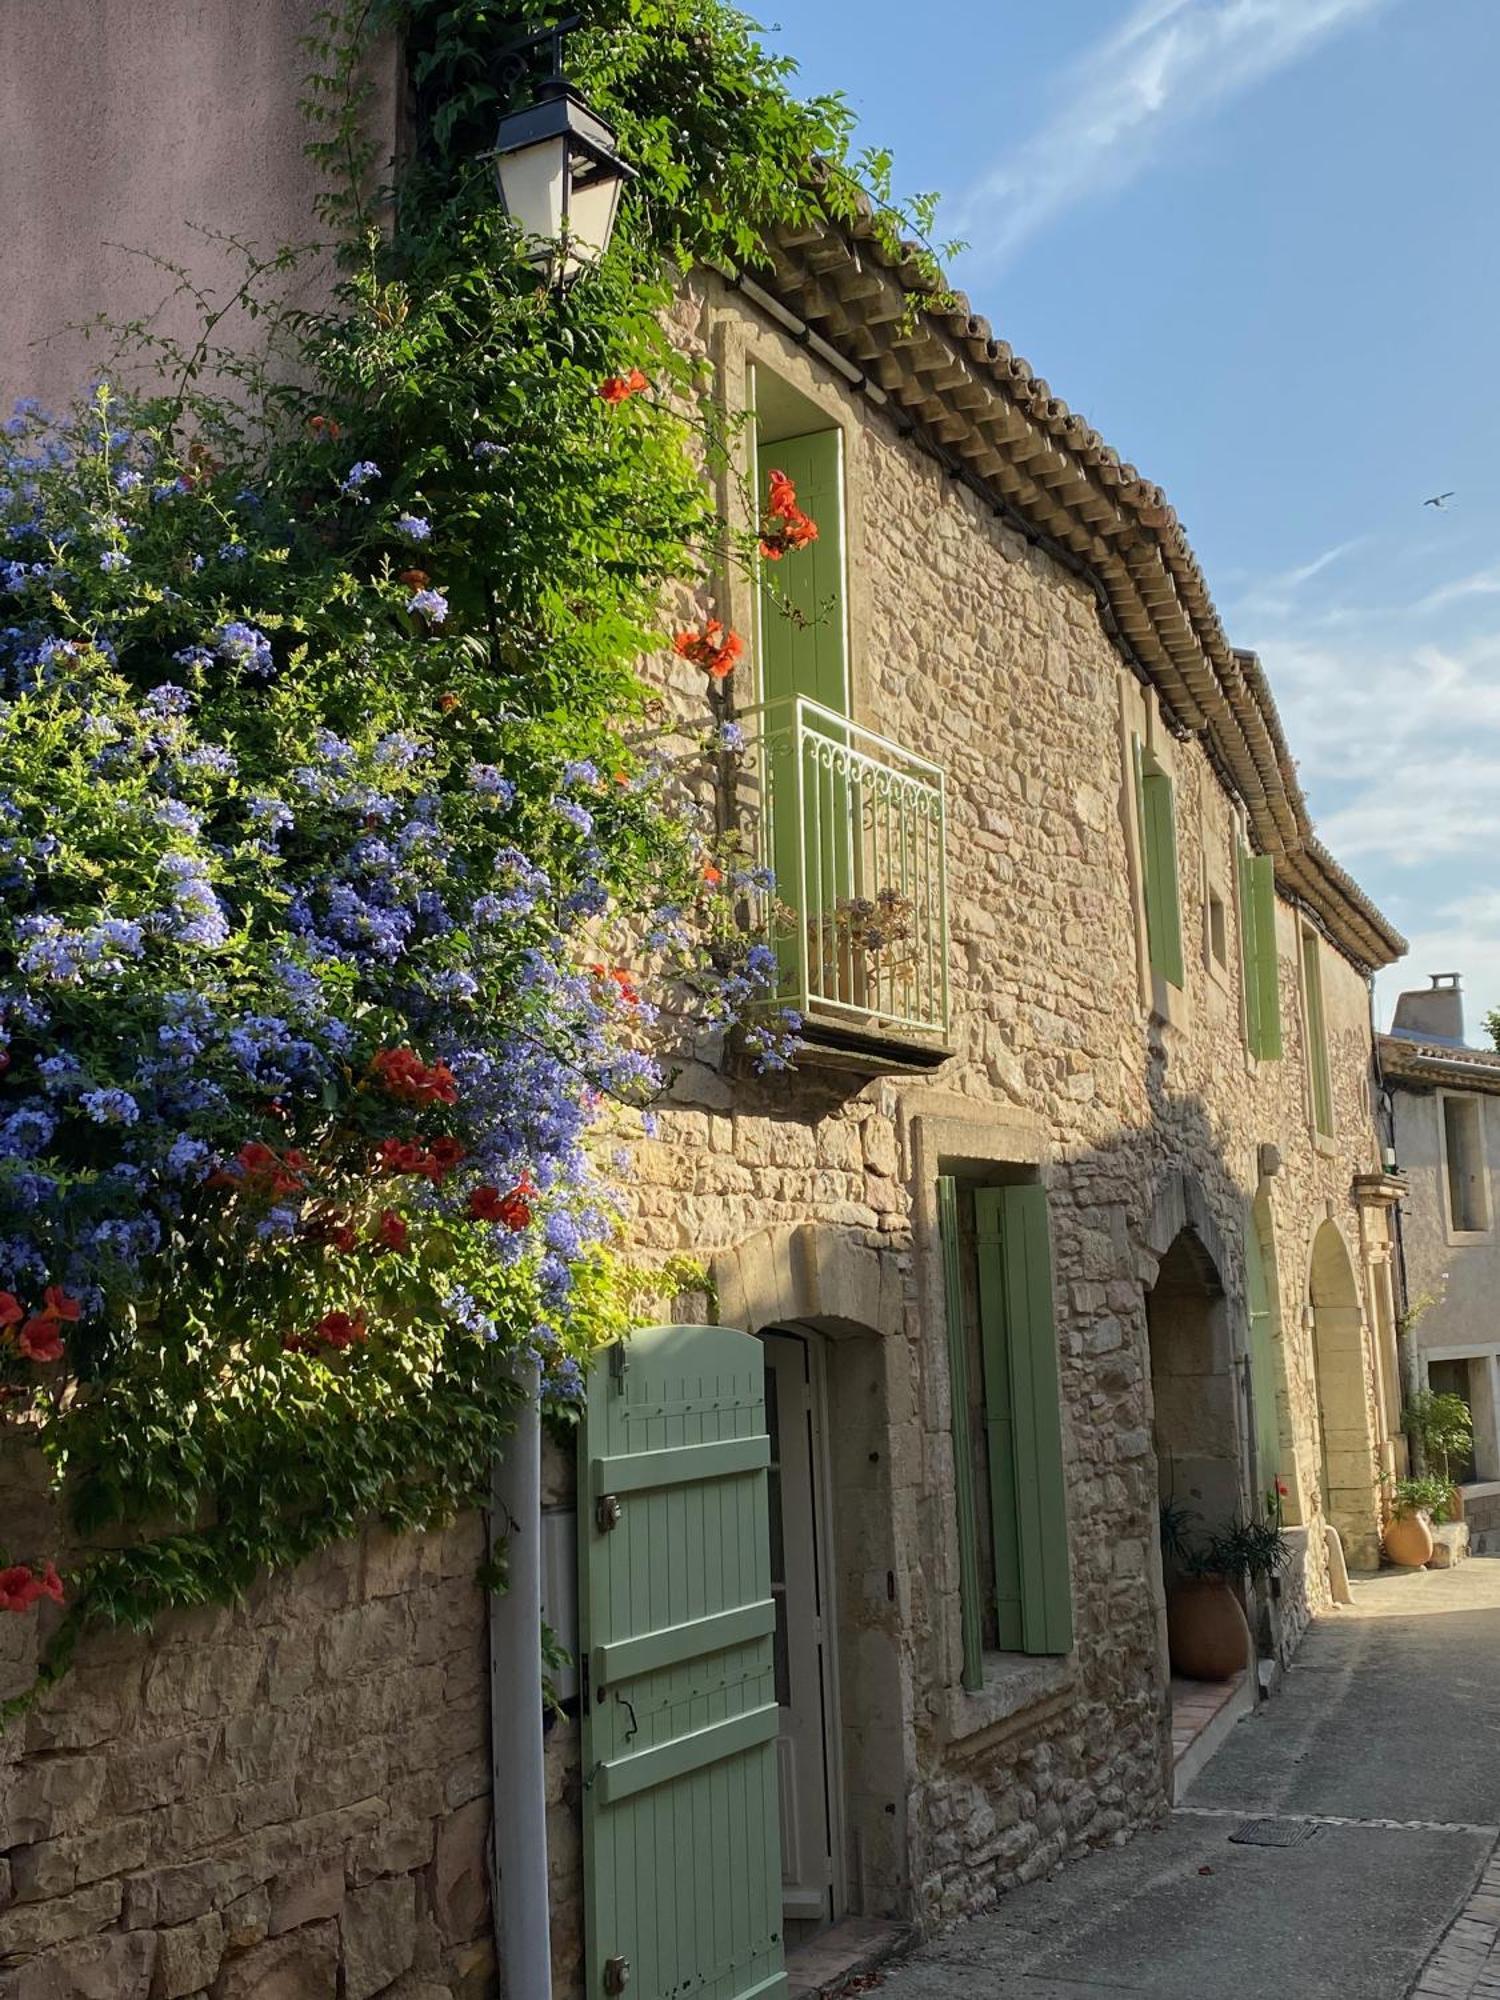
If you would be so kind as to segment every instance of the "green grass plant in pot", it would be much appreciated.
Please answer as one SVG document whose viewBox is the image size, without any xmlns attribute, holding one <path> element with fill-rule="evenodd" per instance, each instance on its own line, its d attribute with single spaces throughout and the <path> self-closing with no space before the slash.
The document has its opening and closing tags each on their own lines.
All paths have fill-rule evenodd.
<svg viewBox="0 0 1500 2000">
<path fill-rule="evenodd" d="M 1291 1553 L 1277 1522 L 1234 1519 L 1214 1532 L 1194 1534 L 1192 1524 L 1198 1517 L 1169 1503 L 1163 1509 L 1163 1551 L 1169 1562 L 1167 1600 L 1169 1656 L 1173 1672 L 1186 1678 L 1211 1682 L 1225 1682 L 1250 1664 L 1251 1636 L 1242 1601 L 1244 1582 L 1267 1577 L 1285 1567 Z"/>
</svg>

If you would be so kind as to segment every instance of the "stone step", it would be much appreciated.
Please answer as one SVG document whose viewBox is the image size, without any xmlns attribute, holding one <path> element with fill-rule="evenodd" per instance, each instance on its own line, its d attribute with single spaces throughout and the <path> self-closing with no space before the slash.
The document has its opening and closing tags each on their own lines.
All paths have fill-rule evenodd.
<svg viewBox="0 0 1500 2000">
<path fill-rule="evenodd" d="M 1427 1566 L 1430 1570 L 1452 1568 L 1467 1558 L 1471 1551 L 1470 1531 L 1468 1522 L 1460 1520 L 1432 1526 L 1434 1549 Z"/>
</svg>

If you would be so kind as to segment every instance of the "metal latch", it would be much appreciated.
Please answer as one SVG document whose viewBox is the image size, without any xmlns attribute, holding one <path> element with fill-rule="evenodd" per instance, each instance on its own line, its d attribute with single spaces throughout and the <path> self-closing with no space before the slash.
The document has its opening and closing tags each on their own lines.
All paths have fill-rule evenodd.
<svg viewBox="0 0 1500 2000">
<path fill-rule="evenodd" d="M 618 1496 L 612 1493 L 608 1493 L 601 1496 L 596 1504 L 595 1513 L 596 1525 L 601 1532 L 608 1532 L 617 1526 L 622 1516 L 622 1504 Z"/>
<path fill-rule="evenodd" d="M 630 1977 L 630 1961 L 622 1955 L 614 1955 L 606 1960 L 603 1970 L 603 1990 L 608 1995 L 618 1995 L 623 1993 L 628 1985 Z"/>
</svg>

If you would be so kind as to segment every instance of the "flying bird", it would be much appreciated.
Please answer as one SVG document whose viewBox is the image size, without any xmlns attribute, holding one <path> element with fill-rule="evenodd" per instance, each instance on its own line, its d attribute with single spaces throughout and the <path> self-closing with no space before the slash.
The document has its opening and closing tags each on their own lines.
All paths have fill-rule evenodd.
<svg viewBox="0 0 1500 2000">
<path fill-rule="evenodd" d="M 1433 507 L 1439 509 L 1445 509 L 1447 501 L 1455 496 L 1455 490 L 1448 491 L 1428 498 L 1423 502 L 1424 506 Z"/>
</svg>

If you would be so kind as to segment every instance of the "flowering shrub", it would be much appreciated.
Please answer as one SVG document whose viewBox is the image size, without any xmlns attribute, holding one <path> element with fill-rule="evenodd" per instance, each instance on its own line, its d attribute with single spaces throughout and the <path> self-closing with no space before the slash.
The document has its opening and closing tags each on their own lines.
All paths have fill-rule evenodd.
<svg viewBox="0 0 1500 2000">
<path fill-rule="evenodd" d="M 316 41 L 315 155 L 346 174 L 327 211 L 347 233 L 347 277 L 333 309 L 293 321 L 296 387 L 237 353 L 147 339 L 160 379 L 131 397 L 103 385 L 60 420 L 22 404 L 0 440 L 0 901 L 8 946 L 0 972 L 0 1427 L 43 1446 L 78 1536 L 123 1527 L 58 1573 L 55 1550 L 6 1551 L 0 1614 L 60 1603 L 41 1675 L 54 1677 L 91 1620 L 145 1624 L 165 1607 L 220 1599 L 376 1515 L 396 1526 L 430 1524 L 483 1497 L 518 1394 L 508 1357 L 535 1356 L 551 1399 L 576 1396 L 589 1349 L 623 1328 L 631 1295 L 613 1263 L 609 1157 L 619 1119 L 645 1112 L 669 1073 L 675 1041 L 736 1024 L 763 1066 L 784 1065 L 799 1022 L 755 1009 L 776 986 L 775 952 L 742 929 L 745 900 L 769 891 L 668 762 L 632 748 L 648 705 L 635 662 L 656 646 L 662 594 L 724 550 L 686 420 L 694 378 L 662 332 L 675 255 L 721 249 L 812 199 L 782 154 L 829 153 L 844 127 L 829 107 L 796 108 L 737 18 L 709 0 L 626 8 L 584 25 L 599 89 L 628 92 L 643 189 L 603 267 L 560 302 L 538 291 L 467 139 L 485 93 L 439 120 L 420 102 L 421 142 L 393 235 L 370 231 L 358 112 L 361 39 L 333 15 Z M 480 57 L 507 24 L 404 0 L 414 73 L 425 90 L 494 67 Z M 760 536 L 795 551 L 817 530 L 776 481 Z M 742 643 L 713 622 L 677 649 L 722 681 Z M 738 725 L 720 723 L 708 761 L 738 754 Z M 222 399 L 194 387 L 217 372 L 235 385 Z"/>
</svg>

